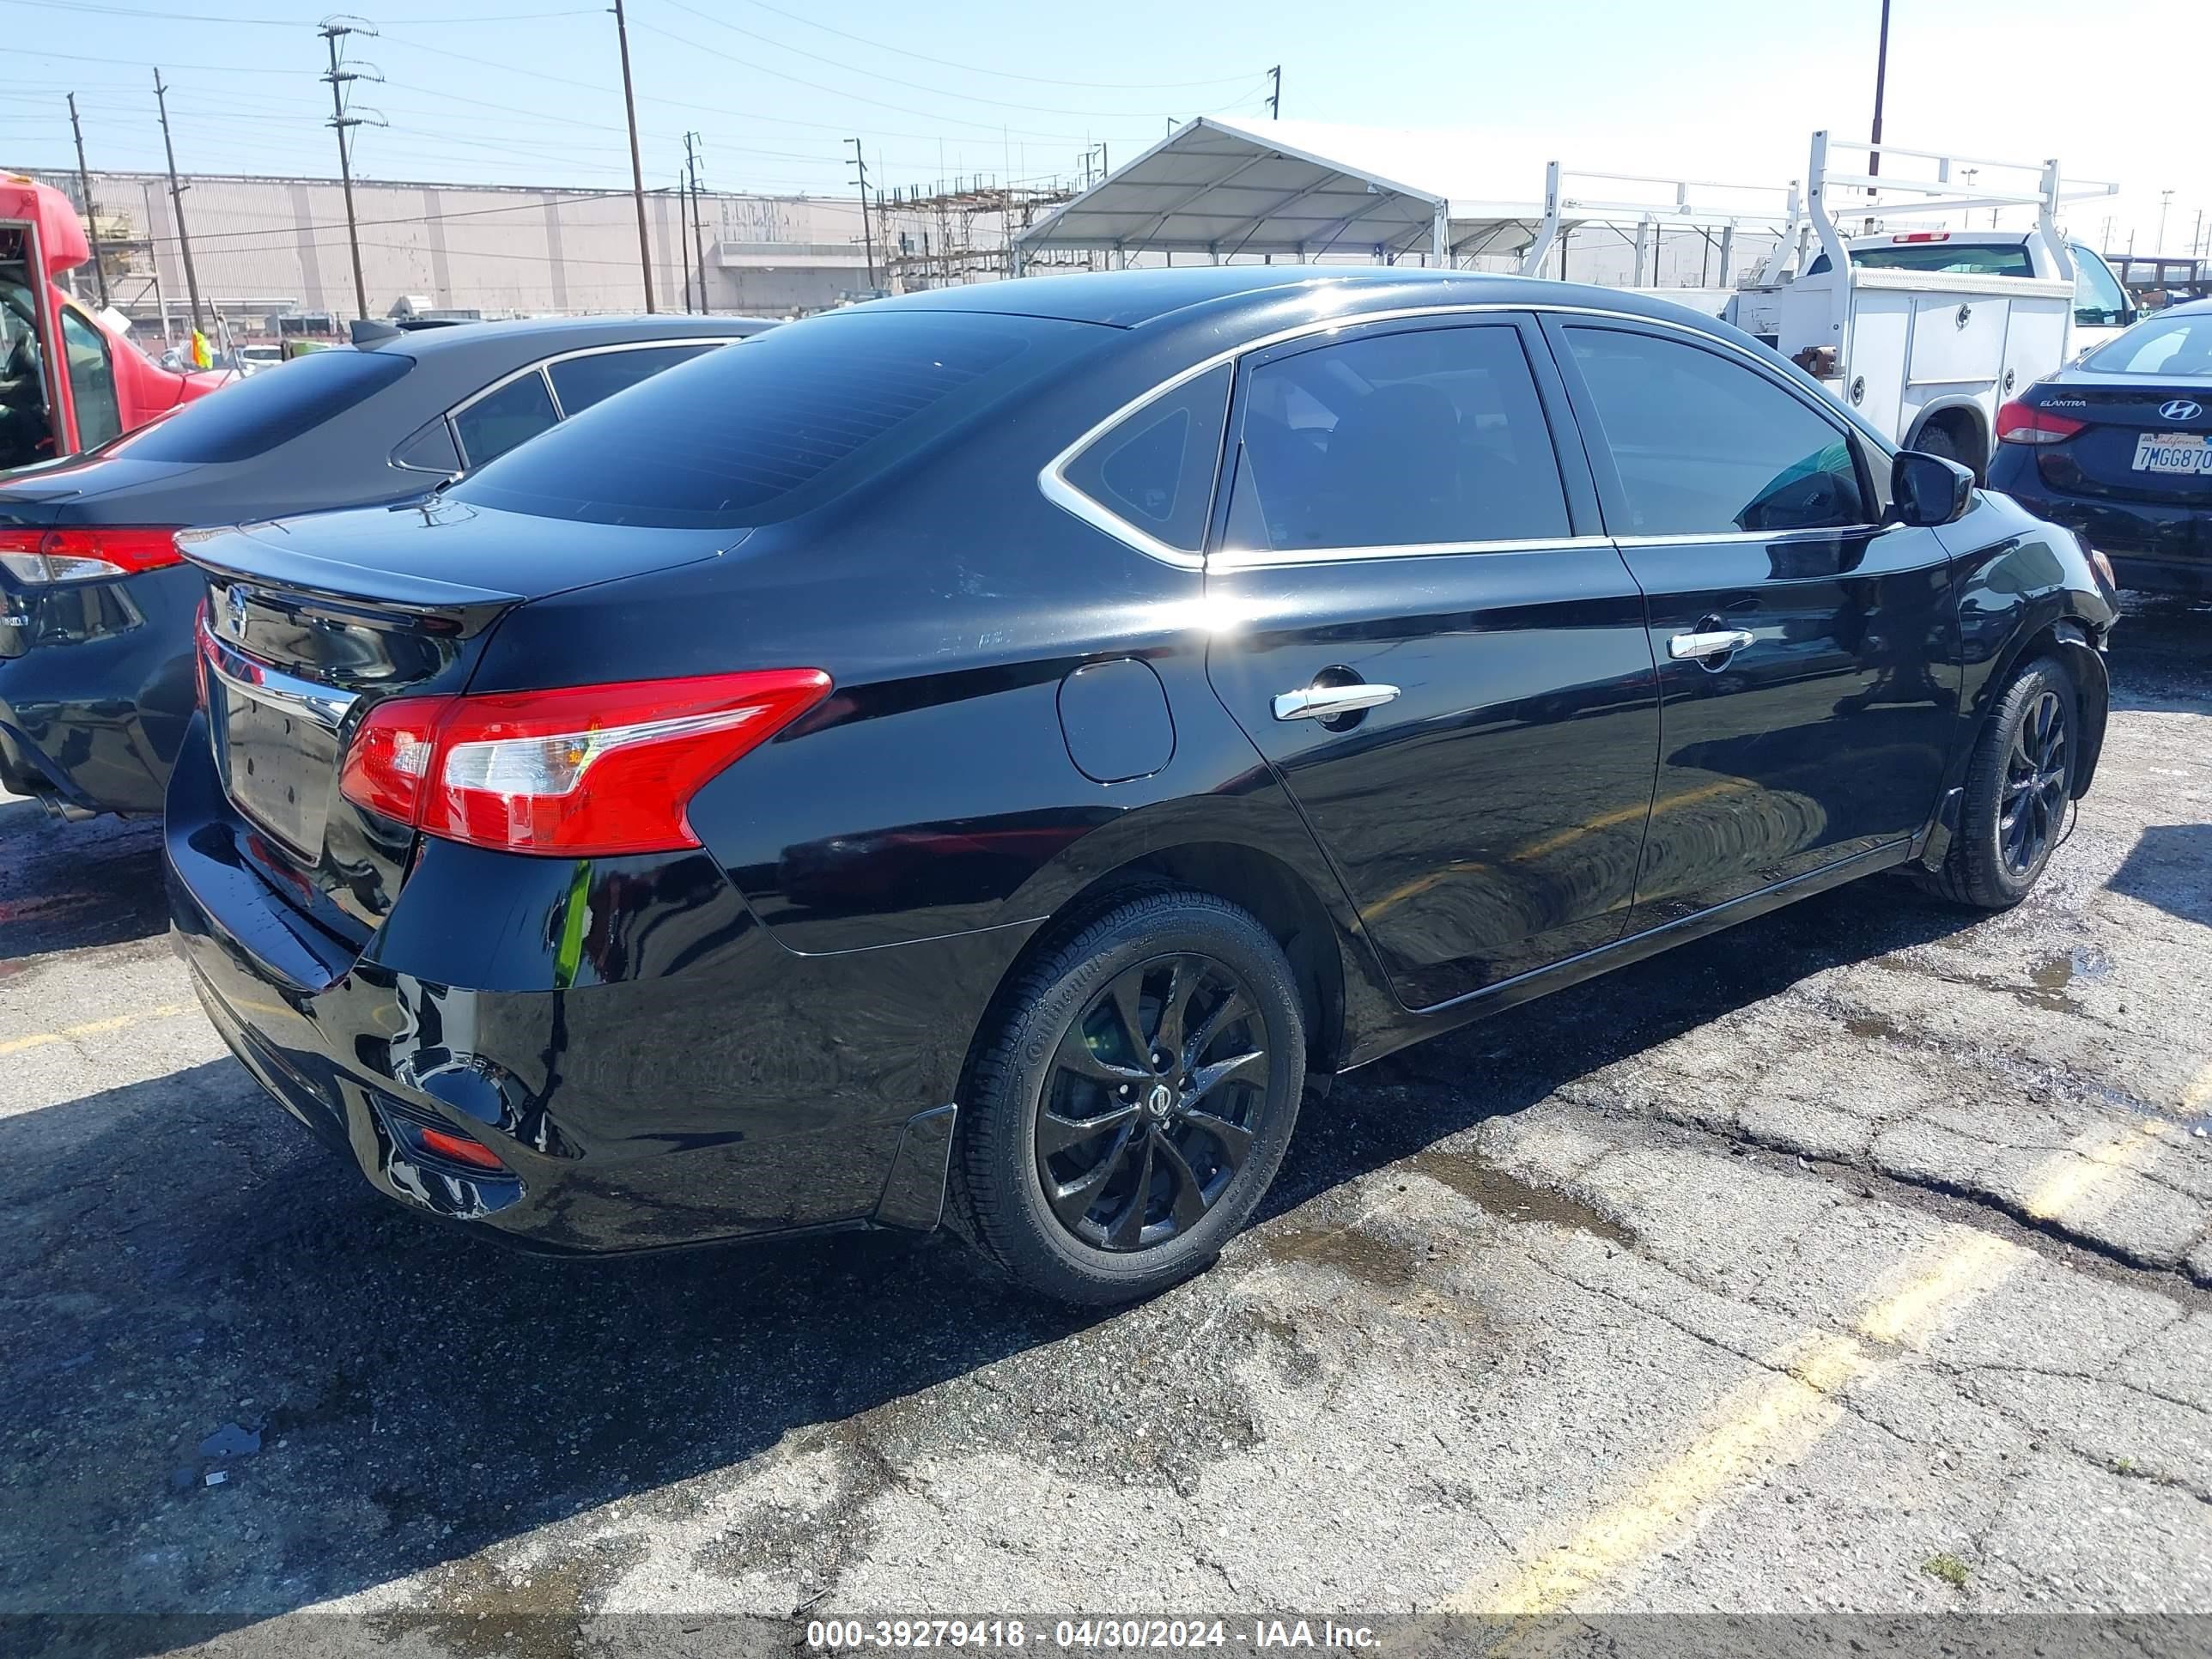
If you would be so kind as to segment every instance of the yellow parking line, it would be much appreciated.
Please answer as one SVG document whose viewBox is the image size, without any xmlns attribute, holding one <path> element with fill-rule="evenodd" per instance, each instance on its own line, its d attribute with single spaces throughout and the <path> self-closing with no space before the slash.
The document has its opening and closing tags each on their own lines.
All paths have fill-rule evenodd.
<svg viewBox="0 0 2212 1659">
<path fill-rule="evenodd" d="M 1564 1540 L 1531 1540 L 1520 1550 L 1522 1565 L 1501 1584 L 1486 1576 L 1468 1581 L 1444 1602 L 1448 1610 L 1534 1618 L 1557 1613 L 1692 1528 L 1705 1510 L 1766 1471 L 1803 1456 L 1844 1412 L 1836 1397 L 1849 1385 L 1876 1375 L 1899 1349 L 1920 1348 L 1973 1298 L 1995 1288 L 2028 1256 L 2024 1248 L 1970 1229 L 1957 1229 L 1952 1243 L 1930 1264 L 1860 1315 L 1854 1334 L 1808 1334 L 1762 1357 L 1765 1373 L 1733 1393 L 1717 1414 L 1717 1424 L 1680 1455 L 1648 1476 L 1631 1496 L 1602 1511 Z M 2115 1200 L 2121 1177 L 2147 1158 L 2167 1125 L 2152 1121 L 2058 1155 L 2039 1168 L 2028 1206 L 2036 1216 L 2084 1221 Z"/>
<path fill-rule="evenodd" d="M 188 1012 L 185 1005 L 165 1005 L 150 1010 L 88 1022 L 57 1030 L 0 1041 L 0 1058 L 44 1046 L 100 1036 L 147 1022 L 176 1016 Z"/>
</svg>

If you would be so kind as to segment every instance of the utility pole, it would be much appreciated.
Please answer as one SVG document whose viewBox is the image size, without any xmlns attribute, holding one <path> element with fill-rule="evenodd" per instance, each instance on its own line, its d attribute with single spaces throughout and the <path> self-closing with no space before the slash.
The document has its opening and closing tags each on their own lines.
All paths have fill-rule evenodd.
<svg viewBox="0 0 2212 1659">
<path fill-rule="evenodd" d="M 87 168 L 82 138 L 73 92 L 67 95 L 76 147 L 81 192 L 100 299 L 103 309 L 111 304 L 107 278 Z"/>
<path fill-rule="evenodd" d="M 1870 136 L 1869 176 L 1878 177 L 1880 173 L 1887 50 L 1890 22 L 1890 0 L 1881 0 L 1876 80 Z M 1874 228 L 1874 221 L 1870 216 L 1864 227 L 1869 234 Z"/>
<path fill-rule="evenodd" d="M 1271 121 L 1279 117 L 1280 78 L 1281 71 L 1280 65 L 1270 69 L 1268 72 L 1271 81 L 1271 93 L 1268 98 Z"/>
<path fill-rule="evenodd" d="M 656 311 L 652 278 L 651 255 L 644 202 L 638 133 L 635 121 L 634 93 L 623 0 L 614 0 L 612 9 L 616 19 L 633 171 L 634 193 L 638 228 L 641 268 L 646 310 L 649 314 Z"/>
<path fill-rule="evenodd" d="M 697 132 L 686 132 L 687 158 L 690 164 L 690 201 L 694 246 L 696 264 L 699 309 L 702 314 L 709 312 L 702 219 L 702 191 L 699 180 L 696 144 L 701 141 Z"/>
<path fill-rule="evenodd" d="M 2154 252 L 2163 253 L 2166 246 L 2165 240 L 2168 211 L 2175 191 L 2169 189 L 2160 191 L 2161 198 L 2158 234 L 2154 245 Z"/>
<path fill-rule="evenodd" d="M 171 198 L 179 248 L 188 289 L 192 328 L 197 331 L 200 325 L 202 313 L 200 296 L 181 204 L 182 186 L 178 180 L 170 131 L 166 112 L 166 89 L 158 66 L 154 70 L 160 121 L 163 134 Z"/>
<path fill-rule="evenodd" d="M 690 313 L 695 310 L 690 270 L 688 259 L 685 264 L 685 272 L 684 286 L 684 300 L 685 313 Z M 679 171 L 678 184 L 678 200 L 684 205 L 683 210 L 689 212 L 690 188 L 687 171 Z"/>
<path fill-rule="evenodd" d="M 356 32 L 374 34 L 374 30 L 366 24 L 343 22 L 333 17 L 318 30 L 328 46 L 330 69 L 322 78 L 330 82 L 334 113 L 329 123 L 337 134 L 357 313 L 363 321 L 369 319 L 350 175 L 349 133 L 362 121 L 348 114 L 344 88 L 360 76 L 357 72 L 343 71 L 340 67 L 339 42 L 342 38 Z"/>
<path fill-rule="evenodd" d="M 868 205 L 867 170 L 863 155 L 861 140 L 855 137 L 847 140 L 854 150 L 854 181 L 858 185 L 863 229 L 864 246 L 867 264 L 867 287 L 872 295 L 876 287 L 875 272 Z"/>
</svg>

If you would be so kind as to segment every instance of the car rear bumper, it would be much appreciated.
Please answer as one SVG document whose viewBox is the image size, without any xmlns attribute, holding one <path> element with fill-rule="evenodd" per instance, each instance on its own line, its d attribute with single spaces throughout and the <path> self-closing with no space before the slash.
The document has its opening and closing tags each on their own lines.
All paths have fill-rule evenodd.
<svg viewBox="0 0 2212 1659">
<path fill-rule="evenodd" d="M 195 705 L 189 623 L 201 588 L 197 571 L 181 568 L 149 572 L 92 588 L 3 595 L 11 613 L 28 612 L 35 626 L 8 629 L 10 654 L 0 654 L 0 783 L 17 793 L 50 796 L 83 809 L 143 815 L 161 812 L 169 769 Z"/>
<path fill-rule="evenodd" d="M 187 742 L 171 796 L 166 854 L 174 936 L 203 1005 L 232 1051 L 282 1107 L 347 1156 L 375 1189 L 411 1208 L 555 1255 L 630 1251 L 839 1226 L 932 1229 L 939 1218 L 953 1124 L 952 1092 L 973 1024 L 1027 930 L 1006 929 L 824 957 L 799 957 L 774 942 L 703 854 L 611 860 L 587 889 L 594 917 L 576 957 L 563 955 L 561 908 L 584 890 L 575 864 L 429 843 L 383 931 L 355 957 L 273 890 L 246 857 L 201 740 Z M 410 1149 L 408 1124 L 457 1130 L 496 1153 L 504 1170 L 483 1173 Z M 465 965 L 488 989 L 453 982 Z M 701 888 L 702 864 L 720 893 Z"/>
<path fill-rule="evenodd" d="M 2197 507 L 2062 494 L 2044 484 L 2032 460 L 2022 455 L 2002 453 L 1991 472 L 1990 487 L 2004 491 L 2037 515 L 2075 531 L 2112 560 L 2121 586 L 2142 590 L 2189 592 L 2212 591 L 2212 514 Z M 2018 446 L 1999 446 L 2001 451 L 2017 451 Z"/>
</svg>

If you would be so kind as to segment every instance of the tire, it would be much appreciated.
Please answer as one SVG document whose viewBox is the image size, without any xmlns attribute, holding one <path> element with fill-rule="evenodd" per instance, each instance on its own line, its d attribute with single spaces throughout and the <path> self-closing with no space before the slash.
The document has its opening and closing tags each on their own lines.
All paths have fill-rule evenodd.
<svg viewBox="0 0 2212 1659">
<path fill-rule="evenodd" d="M 1109 1305 L 1150 1297 L 1204 1269 L 1254 1212 L 1277 1172 L 1294 1126 L 1304 1078 L 1304 1012 L 1291 970 L 1279 945 L 1249 912 L 1212 895 L 1171 890 L 1135 896 L 1098 915 L 1024 971 L 970 1068 L 957 1171 L 970 1241 L 1004 1271 L 1030 1289 L 1069 1304 Z"/>
<path fill-rule="evenodd" d="M 1959 441 L 1948 424 L 1939 421 L 1924 427 L 1910 447 L 1916 451 L 1948 460 L 1978 471 L 1978 463 L 1966 455 Z"/>
<path fill-rule="evenodd" d="M 1952 902 L 1992 912 L 2010 908 L 2024 899 L 2043 872 L 2063 831 L 2080 744 L 2079 702 L 2072 678 L 2057 659 L 2039 657 L 2021 668 L 2006 687 L 1978 738 L 1969 763 L 1958 831 L 1940 868 L 1923 879 L 1923 886 Z"/>
</svg>

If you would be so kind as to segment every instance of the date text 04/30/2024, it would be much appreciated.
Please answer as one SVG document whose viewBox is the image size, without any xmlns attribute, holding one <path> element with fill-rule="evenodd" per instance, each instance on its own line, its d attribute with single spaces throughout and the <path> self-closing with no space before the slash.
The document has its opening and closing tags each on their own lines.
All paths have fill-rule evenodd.
<svg viewBox="0 0 2212 1659">
<path fill-rule="evenodd" d="M 1070 1650 L 1220 1649 L 1261 1650 L 1360 1650 L 1375 1647 L 1380 1638 L 1371 1626 L 1298 1619 L 1239 1620 L 1135 1617 L 1066 1619 L 1047 1622 L 1006 1618 L 975 1619 L 825 1620 L 809 1621 L 805 1644 L 815 1650 L 1044 1648 Z"/>
</svg>

